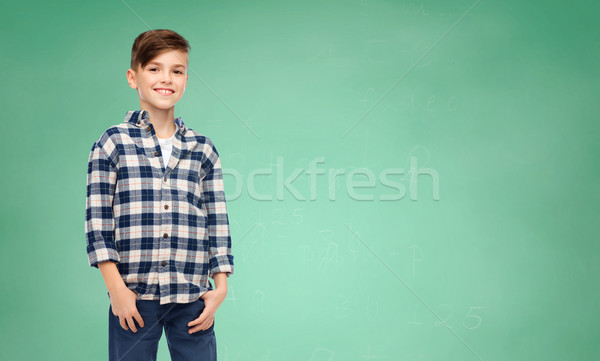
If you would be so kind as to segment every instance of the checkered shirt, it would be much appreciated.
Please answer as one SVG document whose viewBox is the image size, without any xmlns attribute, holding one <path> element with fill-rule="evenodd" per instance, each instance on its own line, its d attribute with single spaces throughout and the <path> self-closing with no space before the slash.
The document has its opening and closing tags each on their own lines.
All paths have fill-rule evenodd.
<svg viewBox="0 0 600 361">
<path fill-rule="evenodd" d="M 234 272 L 229 225 L 219 153 L 209 138 L 185 126 L 180 116 L 174 120 L 180 126 L 173 140 L 172 154 L 166 168 L 163 163 L 161 150 L 154 127 L 149 120 L 149 114 L 146 110 L 128 111 L 123 123 L 109 127 L 92 146 L 88 162 L 85 230 L 89 265 L 98 269 L 98 262 L 114 261 L 127 287 L 137 293 L 140 300 L 160 300 L 160 304 L 193 302 L 213 287 L 209 280 L 215 273 L 225 272 L 228 278 Z"/>
</svg>

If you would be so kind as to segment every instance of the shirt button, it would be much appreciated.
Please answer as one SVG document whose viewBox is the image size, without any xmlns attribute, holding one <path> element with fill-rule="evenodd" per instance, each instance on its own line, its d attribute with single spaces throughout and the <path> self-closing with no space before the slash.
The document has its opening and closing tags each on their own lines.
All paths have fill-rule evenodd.
<svg viewBox="0 0 600 361">
<path fill-rule="evenodd" d="M 166 175 L 163 179 L 165 183 L 167 182 L 167 178 Z"/>
<path fill-rule="evenodd" d="M 163 238 L 167 238 L 168 236 L 168 234 L 166 233 L 164 233 Z"/>
<path fill-rule="evenodd" d="M 157 151 L 155 151 L 154 154 L 155 156 L 159 156 L 159 152 Z"/>
<path fill-rule="evenodd" d="M 166 262 L 164 261 L 163 260 L 161 264 L 163 267 L 166 266 Z"/>
<path fill-rule="evenodd" d="M 164 207 L 167 211 L 169 207 L 168 205 L 164 205 Z"/>
</svg>

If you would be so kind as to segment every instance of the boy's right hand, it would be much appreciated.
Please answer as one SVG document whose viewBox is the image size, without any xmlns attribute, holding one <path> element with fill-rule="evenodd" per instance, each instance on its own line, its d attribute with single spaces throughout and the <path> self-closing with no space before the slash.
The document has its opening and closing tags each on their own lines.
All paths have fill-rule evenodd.
<svg viewBox="0 0 600 361">
<path fill-rule="evenodd" d="M 132 329 L 135 334 L 137 330 L 134 320 L 135 317 L 140 327 L 144 327 L 144 322 L 136 307 L 137 294 L 125 286 L 124 286 L 112 292 L 109 292 L 112 311 L 115 316 L 119 317 L 121 327 L 126 330 Z"/>
</svg>

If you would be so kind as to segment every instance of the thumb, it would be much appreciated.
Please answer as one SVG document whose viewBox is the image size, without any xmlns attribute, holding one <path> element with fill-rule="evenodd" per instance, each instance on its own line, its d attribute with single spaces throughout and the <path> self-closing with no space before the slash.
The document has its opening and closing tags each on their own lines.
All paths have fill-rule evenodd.
<svg viewBox="0 0 600 361">
<path fill-rule="evenodd" d="M 201 315 L 197 318 L 194 320 L 189 322 L 188 325 L 189 326 L 193 326 L 201 323 L 202 322 L 203 322 L 206 317 L 204 315 L 205 312 L 203 311 Z"/>
</svg>

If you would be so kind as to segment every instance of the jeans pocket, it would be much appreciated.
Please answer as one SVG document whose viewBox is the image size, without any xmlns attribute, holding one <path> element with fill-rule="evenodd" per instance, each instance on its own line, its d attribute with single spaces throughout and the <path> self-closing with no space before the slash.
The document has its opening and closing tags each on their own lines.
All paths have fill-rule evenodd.
<svg viewBox="0 0 600 361">
<path fill-rule="evenodd" d="M 205 308 L 205 302 L 204 300 L 201 296 L 196 302 L 197 304 L 195 308 L 195 319 L 197 319 L 201 315 Z M 214 330 L 214 324 L 215 322 L 213 318 L 213 322 L 212 325 L 208 328 L 204 330 L 200 330 L 195 332 L 194 334 L 201 335 L 212 333 Z"/>
</svg>

